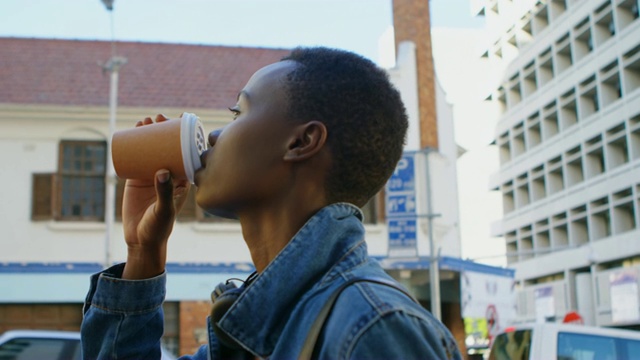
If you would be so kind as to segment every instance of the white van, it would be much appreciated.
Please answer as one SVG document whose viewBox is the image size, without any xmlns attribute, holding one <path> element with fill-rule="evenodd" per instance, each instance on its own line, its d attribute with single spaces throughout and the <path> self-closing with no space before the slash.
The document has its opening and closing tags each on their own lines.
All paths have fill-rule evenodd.
<svg viewBox="0 0 640 360">
<path fill-rule="evenodd" d="M 489 354 L 489 360 L 516 360 L 549 359 L 568 360 L 625 359 L 640 359 L 640 331 L 627 330 L 579 325 L 552 323 L 521 325 L 509 328 L 495 337 L 492 343 Z"/>
</svg>

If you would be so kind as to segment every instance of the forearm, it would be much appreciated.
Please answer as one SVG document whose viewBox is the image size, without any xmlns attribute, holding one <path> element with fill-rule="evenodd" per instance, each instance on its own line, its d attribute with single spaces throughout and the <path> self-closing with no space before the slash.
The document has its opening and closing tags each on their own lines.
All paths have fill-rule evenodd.
<svg viewBox="0 0 640 360">
<path fill-rule="evenodd" d="M 135 280 L 151 279 L 164 273 L 166 264 L 166 243 L 155 247 L 135 248 L 129 247 L 128 251 L 127 260 L 122 275 L 122 279 Z"/>
</svg>

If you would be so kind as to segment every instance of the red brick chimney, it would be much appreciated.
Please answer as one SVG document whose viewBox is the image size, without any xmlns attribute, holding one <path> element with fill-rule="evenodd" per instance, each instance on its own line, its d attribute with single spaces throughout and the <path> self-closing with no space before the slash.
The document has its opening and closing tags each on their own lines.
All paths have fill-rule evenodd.
<svg viewBox="0 0 640 360">
<path fill-rule="evenodd" d="M 395 35 L 396 53 L 398 45 L 403 41 L 412 41 L 416 47 L 416 57 L 418 80 L 419 119 L 420 127 L 420 148 L 438 148 L 437 125 L 435 91 L 435 79 L 431 40 L 429 0 L 393 0 L 393 22 Z"/>
</svg>

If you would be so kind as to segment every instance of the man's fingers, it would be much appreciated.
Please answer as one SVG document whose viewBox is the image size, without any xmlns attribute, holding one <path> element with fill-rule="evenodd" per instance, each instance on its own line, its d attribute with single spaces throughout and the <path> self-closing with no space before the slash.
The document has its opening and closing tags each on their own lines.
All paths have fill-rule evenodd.
<svg viewBox="0 0 640 360">
<path fill-rule="evenodd" d="M 155 120 L 157 122 L 161 122 L 169 120 L 169 118 L 162 114 L 157 114 Z"/>
<path fill-rule="evenodd" d="M 156 174 L 156 184 L 155 186 L 157 198 L 155 209 L 156 216 L 160 219 L 169 221 L 173 221 L 173 217 L 175 216 L 175 209 L 173 201 L 173 182 L 169 170 L 159 170 Z"/>
</svg>

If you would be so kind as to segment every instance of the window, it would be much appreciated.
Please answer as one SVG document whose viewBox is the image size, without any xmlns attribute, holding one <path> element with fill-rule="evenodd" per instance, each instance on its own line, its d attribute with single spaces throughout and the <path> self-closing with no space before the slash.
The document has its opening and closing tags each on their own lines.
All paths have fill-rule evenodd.
<svg viewBox="0 0 640 360">
<path fill-rule="evenodd" d="M 593 43 L 590 26 L 589 18 L 588 17 L 584 19 L 574 28 L 575 48 L 574 56 L 575 56 L 574 62 L 578 62 L 590 53 L 593 49 Z"/>
<path fill-rule="evenodd" d="M 612 225 L 614 234 L 618 234 L 630 231 L 636 228 L 636 217 L 633 200 L 633 191 L 631 187 L 617 192 L 612 195 L 613 208 Z"/>
<path fill-rule="evenodd" d="M 58 186 L 60 203 L 59 220 L 104 220 L 105 198 L 106 142 L 82 141 L 62 141 L 60 145 L 60 157 L 58 174 L 60 179 Z"/>
<path fill-rule="evenodd" d="M 559 121 L 557 108 L 555 100 L 550 103 L 546 105 L 543 110 L 543 134 L 542 134 L 544 141 L 550 138 L 559 133 Z"/>
<path fill-rule="evenodd" d="M 502 185 L 501 189 L 503 196 L 503 208 L 504 214 L 506 214 L 514 210 L 515 210 L 515 200 L 513 187 L 513 183 L 514 182 L 510 181 Z"/>
<path fill-rule="evenodd" d="M 564 175 L 562 164 L 562 156 L 559 156 L 552 159 L 547 162 L 546 168 L 548 172 L 548 191 L 550 195 L 558 192 L 564 190 L 565 186 Z"/>
<path fill-rule="evenodd" d="M 624 89 L 624 95 L 629 94 L 639 88 L 640 88 L 640 44 L 623 55 L 623 63 L 624 69 L 622 78 L 625 84 Z"/>
<path fill-rule="evenodd" d="M 640 341 L 628 339 L 617 338 L 606 336 L 560 332 L 558 335 L 558 350 L 557 348 L 558 359 L 617 359 L 628 358 L 637 352 L 640 346 Z"/>
<path fill-rule="evenodd" d="M 616 27 L 614 22 L 614 18 L 612 9 L 611 2 L 608 0 L 595 10 L 594 15 L 594 21 L 595 25 L 594 30 L 594 35 L 596 40 L 596 44 L 599 45 L 603 44 L 614 36 L 616 32 Z"/>
<path fill-rule="evenodd" d="M 104 221 L 105 203 L 106 141 L 88 141 L 64 140 L 60 142 L 58 169 L 57 173 L 40 173 L 32 175 L 32 220 L 44 220 L 51 219 L 67 221 Z"/>
<path fill-rule="evenodd" d="M 573 65 L 573 57 L 571 43 L 570 38 L 570 34 L 566 32 L 556 43 L 556 60 L 557 64 L 558 72 L 561 72 L 567 69 Z"/>
<path fill-rule="evenodd" d="M 616 7 L 616 12 L 620 30 L 625 28 L 638 18 L 638 5 L 637 0 L 618 0 Z"/>
<path fill-rule="evenodd" d="M 522 360 L 529 359 L 529 355 L 531 348 L 532 330 L 515 330 L 517 331 L 508 332 L 498 335 L 495 339 L 489 357 L 492 360 L 504 360 L 508 359 L 515 360 Z"/>
<path fill-rule="evenodd" d="M 569 246 L 568 229 L 567 221 L 567 217 L 566 213 L 562 212 L 557 214 L 552 217 L 552 239 L 553 247 L 557 249 L 561 249 L 565 248 Z"/>
<path fill-rule="evenodd" d="M 179 345 L 180 313 L 180 302 L 164 302 L 162 306 L 164 314 L 164 332 L 161 341 L 162 344 L 167 351 L 174 355 L 180 353 Z"/>
<path fill-rule="evenodd" d="M 26 337 L 9 340 L 11 341 L 5 343 L 0 346 L 0 358 L 3 359 L 27 360 L 52 358 L 57 359 L 81 359 L 81 348 L 79 339 L 64 339 L 30 338 Z"/>
</svg>

